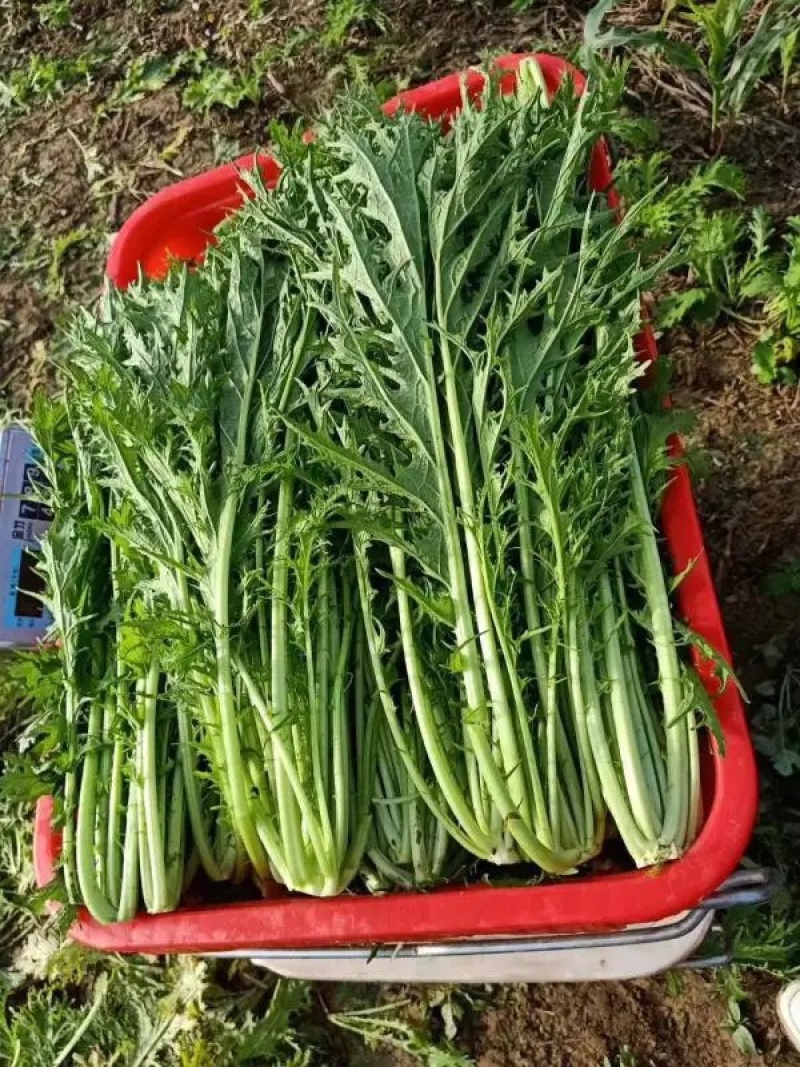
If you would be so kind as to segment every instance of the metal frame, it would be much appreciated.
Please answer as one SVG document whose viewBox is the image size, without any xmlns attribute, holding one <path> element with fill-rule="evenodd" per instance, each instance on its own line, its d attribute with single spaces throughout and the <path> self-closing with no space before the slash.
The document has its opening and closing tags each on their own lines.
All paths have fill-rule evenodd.
<svg viewBox="0 0 800 1067">
<path fill-rule="evenodd" d="M 347 947 L 324 949 L 258 949 L 217 954 L 226 958 L 247 958 L 266 966 L 272 961 L 353 961 L 368 963 L 374 960 L 455 958 L 553 952 L 579 952 L 588 948 L 618 949 L 662 944 L 688 937 L 705 924 L 714 932 L 721 932 L 721 926 L 709 922 L 709 913 L 740 906 L 753 906 L 766 902 L 775 890 L 776 882 L 772 872 L 759 868 L 737 870 L 716 892 L 704 900 L 698 907 L 664 922 L 599 933 L 556 935 L 527 938 L 475 939 L 453 942 L 401 944 L 389 947 Z M 697 953 L 675 964 L 685 968 L 705 968 L 724 965 L 731 960 L 728 950 L 709 954 Z"/>
<path fill-rule="evenodd" d="M 240 951 L 230 956 L 266 960 L 275 959 L 314 960 L 357 960 L 368 962 L 378 959 L 394 959 L 504 955 L 551 951 L 573 951 L 591 947 L 615 948 L 665 942 L 681 938 L 693 932 L 707 920 L 707 909 L 697 908 L 663 924 L 629 928 L 613 932 L 594 934 L 556 935 L 531 938 L 496 939 L 478 939 L 466 941 L 411 944 L 399 944 L 393 947 L 361 948 L 301 949 L 297 950 L 275 949 Z"/>
</svg>

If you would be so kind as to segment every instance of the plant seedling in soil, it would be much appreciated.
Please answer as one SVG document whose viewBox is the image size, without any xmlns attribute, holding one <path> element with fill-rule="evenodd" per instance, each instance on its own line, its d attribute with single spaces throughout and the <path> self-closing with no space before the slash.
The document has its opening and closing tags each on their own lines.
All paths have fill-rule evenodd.
<svg viewBox="0 0 800 1067">
<path fill-rule="evenodd" d="M 759 1054 L 754 1038 L 743 1010 L 746 995 L 741 985 L 738 973 L 736 968 L 729 968 L 721 972 L 720 978 L 724 994 L 727 1000 L 727 1019 L 723 1024 L 723 1028 L 731 1034 L 732 1041 L 738 1050 L 747 1057 L 755 1056 Z"/>
<path fill-rule="evenodd" d="M 418 1063 L 430 1067 L 474 1067 L 474 1060 L 458 1051 L 448 1044 L 434 1044 L 421 1027 L 414 1025 L 404 1017 L 404 1012 L 410 1005 L 410 1001 L 403 1000 L 366 1008 L 329 1014 L 328 1018 L 335 1025 L 362 1038 L 368 1048 L 373 1049 L 384 1047 L 405 1053 Z"/>
<path fill-rule="evenodd" d="M 781 596 L 789 594 L 800 594 L 800 560 L 795 559 L 783 564 L 771 572 L 763 582 L 763 591 L 772 596 Z"/>
<path fill-rule="evenodd" d="M 37 7 L 37 14 L 41 24 L 50 29 L 60 29 L 69 26 L 73 18 L 71 0 L 48 0 L 48 2 L 39 3 Z"/>
<path fill-rule="evenodd" d="M 93 72 L 108 58 L 107 54 L 97 51 L 88 51 L 71 58 L 65 58 L 31 55 L 26 68 L 13 71 L 7 79 L 0 78 L 0 115 L 26 110 L 35 103 L 53 101 L 83 80 L 89 86 Z"/>
<path fill-rule="evenodd" d="M 135 57 L 129 64 L 122 80 L 115 88 L 105 106 L 105 110 L 113 111 L 133 103 L 148 94 L 165 88 L 180 74 L 188 70 L 197 73 L 205 54 L 199 48 L 180 52 L 173 56 L 160 55 Z"/>
<path fill-rule="evenodd" d="M 65 291 L 65 280 L 63 270 L 64 259 L 71 250 L 93 236 L 93 231 L 87 228 L 78 228 L 56 238 L 52 244 L 47 276 L 47 287 L 50 295 L 55 298 L 63 296 Z"/>
<path fill-rule="evenodd" d="M 719 145 L 723 143 L 730 128 L 746 109 L 758 85 L 776 64 L 780 64 L 785 85 L 795 57 L 797 45 L 797 21 L 800 9 L 794 0 L 779 0 L 766 4 L 758 15 L 759 5 L 753 0 L 716 0 L 712 4 L 688 1 L 686 5 L 690 21 L 703 34 L 703 44 L 696 54 L 699 63 L 692 62 L 692 66 L 702 72 L 711 92 L 711 130 L 719 135 Z"/>
<path fill-rule="evenodd" d="M 760 206 L 747 213 L 739 206 L 745 192 L 743 172 L 723 158 L 698 168 L 683 182 L 666 182 L 667 154 L 661 152 L 623 162 L 618 169 L 616 184 L 624 198 L 633 200 L 650 193 L 650 200 L 638 218 L 641 247 L 659 247 L 670 241 L 677 242 L 687 284 L 659 296 L 657 318 L 661 328 L 671 328 L 686 320 L 711 324 L 726 314 L 759 332 L 752 349 L 753 372 L 762 384 L 792 384 L 796 379 L 795 362 L 800 346 L 800 216 L 787 219 L 785 235 L 780 239 L 770 216 Z M 735 206 L 709 209 L 722 198 Z"/>
<path fill-rule="evenodd" d="M 770 678 L 756 686 L 755 693 L 762 701 L 752 723 L 756 749 L 769 760 L 776 773 L 786 779 L 800 772 L 800 669 L 789 664 L 779 684 Z"/>
<path fill-rule="evenodd" d="M 369 23 L 377 27 L 380 32 L 384 32 L 388 23 L 375 0 L 329 0 L 326 15 L 326 23 L 322 38 L 323 42 L 328 48 L 339 49 L 346 43 L 349 33 L 356 25 Z"/>
<path fill-rule="evenodd" d="M 708 87 L 710 98 L 710 124 L 718 153 L 733 126 L 745 111 L 762 80 L 776 67 L 780 67 L 784 97 L 798 49 L 800 6 L 796 0 L 772 0 L 763 7 L 754 0 L 715 0 L 709 3 L 686 0 L 683 10 L 690 25 L 701 33 L 702 43 L 698 46 L 669 37 L 668 19 L 676 4 L 667 5 L 661 27 L 640 29 L 604 25 L 605 17 L 616 7 L 617 0 L 600 0 L 586 17 L 583 43 L 579 58 L 581 65 L 591 71 L 596 55 L 615 49 L 656 51 L 676 68 L 700 77 Z M 521 0 L 519 7 L 529 7 L 528 0 Z"/>
<path fill-rule="evenodd" d="M 767 677 L 754 690 L 755 713 L 752 722 L 755 747 L 760 755 L 761 797 L 760 816 L 750 854 L 753 860 L 776 871 L 780 885 L 769 904 L 759 908 L 737 908 L 728 913 L 724 921 L 726 934 L 735 959 L 739 964 L 763 970 L 785 981 L 800 977 L 800 912 L 798 908 L 800 879 L 800 811 L 797 804 L 797 785 L 800 775 L 800 672 L 797 665 L 796 649 L 785 639 L 775 639 L 758 649 L 758 664 Z"/>
<path fill-rule="evenodd" d="M 611 1058 L 605 1057 L 603 1061 L 602 1067 L 645 1067 L 627 1047 L 624 1047 L 619 1054 Z"/>
<path fill-rule="evenodd" d="M 206 56 L 201 50 L 195 53 L 195 77 L 191 79 L 184 90 L 182 99 L 185 106 L 191 110 L 207 113 L 216 106 L 234 110 L 246 102 L 257 103 L 261 96 L 264 78 L 272 67 L 287 62 L 309 39 L 309 31 L 300 30 L 291 35 L 283 44 L 273 45 L 263 49 L 243 68 L 237 71 L 221 65 L 204 63 Z"/>
<path fill-rule="evenodd" d="M 665 982 L 668 994 L 671 998 L 678 998 L 683 994 L 684 988 L 684 978 L 681 970 L 669 970 L 665 976 Z"/>
<path fill-rule="evenodd" d="M 737 211 L 698 212 L 695 223 L 686 230 L 687 253 L 692 279 L 691 288 L 667 297 L 660 309 L 661 325 L 671 325 L 689 314 L 698 320 L 713 321 L 724 313 L 759 329 L 759 334 L 752 351 L 752 370 L 761 384 L 791 384 L 797 380 L 794 364 L 800 343 L 800 218 L 788 219 L 788 232 L 780 247 L 772 221 L 762 208 L 754 208 L 749 217 Z"/>
</svg>

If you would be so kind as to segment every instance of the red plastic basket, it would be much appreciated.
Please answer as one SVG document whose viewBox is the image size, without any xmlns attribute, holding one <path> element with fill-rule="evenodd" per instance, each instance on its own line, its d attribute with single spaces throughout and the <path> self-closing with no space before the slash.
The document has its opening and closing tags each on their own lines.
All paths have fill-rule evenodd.
<svg viewBox="0 0 800 1067">
<path fill-rule="evenodd" d="M 730 683 L 720 692 L 712 663 L 696 655 L 695 662 L 716 709 L 727 745 L 724 758 L 710 738 L 703 754 L 702 772 L 706 819 L 697 840 L 682 858 L 657 869 L 576 877 L 538 886 L 506 888 L 485 886 L 449 887 L 426 893 L 403 892 L 372 897 L 350 896 L 322 900 L 290 895 L 275 899 L 202 906 L 187 904 L 172 914 L 140 916 L 129 922 L 103 926 L 82 911 L 71 932 L 74 939 L 99 950 L 148 953 L 227 952 L 265 948 L 305 949 L 347 945 L 370 945 L 601 930 L 659 921 L 690 909 L 719 887 L 741 860 L 751 835 L 757 807 L 757 776 L 743 708 L 736 686 Z M 240 174 L 257 162 L 268 185 L 276 183 L 281 169 L 272 157 L 249 157 L 176 184 L 156 194 L 130 217 L 115 241 L 106 266 L 110 280 L 119 287 L 131 283 L 141 271 L 150 276 L 162 275 L 171 259 L 201 258 L 215 226 L 249 194 Z M 661 525 L 676 573 L 686 573 L 678 589 L 679 608 L 686 622 L 727 660 L 729 653 L 687 470 L 677 468 L 664 498 Z M 399 95 L 385 106 L 389 115 L 402 106 L 446 122 L 460 107 L 463 80 L 472 96 L 482 89 L 485 75 L 474 71 L 456 74 Z M 52 800 L 44 799 L 37 810 L 35 841 L 36 878 L 43 887 L 53 878 L 60 842 L 52 827 Z M 551 92 L 566 75 L 582 93 L 586 79 L 562 60 L 550 55 L 535 55 Z M 617 207 L 607 149 L 601 142 L 592 157 L 590 180 Z M 526 55 L 513 54 L 498 59 L 504 92 L 514 90 L 517 68 Z M 643 356 L 656 357 L 653 332 L 645 330 L 639 341 Z"/>
</svg>

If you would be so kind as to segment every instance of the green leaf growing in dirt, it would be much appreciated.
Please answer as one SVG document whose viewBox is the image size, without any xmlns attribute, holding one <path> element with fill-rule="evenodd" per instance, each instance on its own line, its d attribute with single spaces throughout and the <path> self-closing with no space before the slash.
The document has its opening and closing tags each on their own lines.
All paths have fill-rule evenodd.
<svg viewBox="0 0 800 1067">
<path fill-rule="evenodd" d="M 665 973 L 665 982 L 668 994 L 671 998 L 675 999 L 683 995 L 684 989 L 684 975 L 681 970 L 671 969 Z"/>
<path fill-rule="evenodd" d="M 752 861 L 775 871 L 779 879 L 778 889 L 768 904 L 758 908 L 740 907 L 726 914 L 724 924 L 726 937 L 738 964 L 763 970 L 784 980 L 800 977 L 800 811 L 797 804 L 797 784 L 800 780 L 800 671 L 797 661 L 797 650 L 789 640 L 776 638 L 756 650 L 755 668 L 767 676 L 754 689 L 756 713 L 753 717 L 752 728 L 756 750 L 764 757 L 760 762 L 761 798 L 759 820 L 749 854 Z"/>
<path fill-rule="evenodd" d="M 206 55 L 199 48 L 172 55 L 138 56 L 129 63 L 123 78 L 113 91 L 105 107 L 109 111 L 117 110 L 169 85 L 179 74 L 188 70 L 197 71 Z"/>
<path fill-rule="evenodd" d="M 663 152 L 622 162 L 615 182 L 624 199 L 635 200 L 645 194 L 652 194 L 638 220 L 640 247 L 656 249 L 671 241 L 677 244 L 684 266 L 686 284 L 671 289 L 658 300 L 657 319 L 660 326 L 667 329 L 687 321 L 711 323 L 724 314 L 743 320 L 747 326 L 759 328 L 752 350 L 753 371 L 762 384 L 793 384 L 797 379 L 795 365 L 800 347 L 800 217 L 788 218 L 782 238 L 764 208 L 756 207 L 748 215 L 738 206 L 745 193 L 742 171 L 722 158 L 696 170 L 684 182 L 669 182 L 666 177 L 668 158 Z M 735 206 L 709 209 L 723 197 Z"/>
<path fill-rule="evenodd" d="M 261 95 L 263 79 L 273 57 L 270 50 L 259 53 L 244 69 L 236 70 L 214 64 L 204 65 L 200 56 L 197 63 L 198 74 L 190 80 L 183 92 L 182 101 L 188 109 L 208 113 L 213 107 L 222 107 L 229 110 L 235 110 L 245 102 L 257 103 Z"/>
<path fill-rule="evenodd" d="M 778 685 L 770 679 L 760 684 L 755 692 L 762 700 L 752 722 L 754 741 L 757 751 L 767 758 L 778 775 L 785 779 L 800 772 L 800 670 L 789 665 Z"/>
<path fill-rule="evenodd" d="M 620 1053 L 612 1058 L 605 1057 L 603 1061 L 602 1067 L 639 1067 L 639 1062 L 636 1057 L 626 1045 L 620 1052 Z"/>
<path fill-rule="evenodd" d="M 37 15 L 41 24 L 50 29 L 58 29 L 67 27 L 72 21 L 73 16 L 71 4 L 71 0 L 48 0 L 37 5 Z"/>
<path fill-rule="evenodd" d="M 797 356 L 797 343 L 792 337 L 781 337 L 770 333 L 757 341 L 752 350 L 752 370 L 761 385 L 786 384 L 793 384 L 798 378 L 792 366 Z"/>
<path fill-rule="evenodd" d="M 378 28 L 379 32 L 385 32 L 387 25 L 386 19 L 375 0 L 329 0 L 327 7 L 325 28 L 322 37 L 323 42 L 328 48 L 339 49 L 344 45 L 352 29 L 357 25 L 370 24 Z"/>
<path fill-rule="evenodd" d="M 260 1019 L 252 1018 L 237 1049 L 237 1063 L 258 1065 L 265 1064 L 279 1064 L 283 1067 L 304 1067 L 311 1062 L 312 1049 L 302 1048 L 295 1035 L 294 1023 L 308 1008 L 310 989 L 305 983 L 278 979 L 268 1009 Z"/>
<path fill-rule="evenodd" d="M 63 269 L 65 258 L 72 249 L 86 241 L 93 236 L 93 231 L 87 228 L 78 228 L 56 238 L 52 242 L 50 259 L 47 276 L 47 284 L 50 294 L 54 297 L 60 297 L 64 295 L 65 289 L 65 281 Z"/>
<path fill-rule="evenodd" d="M 772 596 L 778 596 L 800 594 L 800 560 L 794 560 L 777 568 L 769 573 L 762 584 L 763 591 Z"/>
<path fill-rule="evenodd" d="M 668 177 L 669 154 L 656 151 L 648 156 L 638 156 L 622 161 L 616 170 L 615 184 L 624 199 L 637 202 L 647 197 L 645 205 L 639 212 L 639 238 L 657 245 L 666 244 L 684 235 L 692 234 L 703 225 L 707 217 L 707 204 L 722 197 L 739 203 L 745 192 L 744 173 L 735 165 L 723 158 L 698 167 L 683 181 L 677 181 Z M 688 236 L 684 236 L 684 245 L 688 247 Z"/>
<path fill-rule="evenodd" d="M 727 1018 L 723 1025 L 723 1029 L 729 1032 L 732 1040 L 737 1050 L 747 1057 L 753 1057 L 759 1054 L 754 1038 L 750 1030 L 747 1019 L 743 1011 L 743 1005 L 745 1001 L 745 993 L 741 985 L 737 968 L 733 967 L 722 972 L 720 978 L 723 990 L 727 999 Z"/>
<path fill-rule="evenodd" d="M 420 1027 L 413 1024 L 404 1016 L 404 1011 L 410 1006 L 410 1001 L 404 1000 L 368 1008 L 329 1014 L 328 1018 L 331 1022 L 345 1030 L 358 1035 L 363 1039 L 368 1048 L 384 1047 L 404 1052 L 416 1062 L 427 1067 L 474 1067 L 474 1061 L 448 1045 L 440 1045 L 433 1043 Z"/>
<path fill-rule="evenodd" d="M 799 10 L 796 0 L 778 0 L 762 6 L 754 0 L 716 0 L 712 4 L 687 0 L 686 7 L 691 21 L 703 34 L 703 76 L 711 90 L 711 127 L 715 133 L 723 124 L 728 128 L 744 112 L 761 80 L 780 62 L 785 85 L 794 60 L 797 46 L 796 27 Z M 754 25 L 754 18 L 760 10 Z"/>
<path fill-rule="evenodd" d="M 664 329 L 670 329 L 687 320 L 702 322 L 713 322 L 719 314 L 719 305 L 713 294 L 703 287 L 695 287 L 669 293 L 659 300 L 657 317 L 658 325 Z"/>
<path fill-rule="evenodd" d="M 318 1048 L 318 1036 L 310 1025 L 308 1015 L 308 987 L 302 983 L 255 978 L 240 963 L 230 965 L 228 974 L 200 959 L 185 956 L 163 964 L 96 956 L 72 944 L 59 949 L 57 941 L 39 936 L 39 943 L 20 959 L 40 979 L 26 995 L 20 985 L 22 973 L 0 978 L 0 1062 L 28 1067 L 68 1067 L 73 1064 L 97 1064 L 142 1067 L 177 1065 L 184 1067 L 215 1067 L 220 1064 L 252 1064 L 258 1067 L 307 1067 Z"/>
<path fill-rule="evenodd" d="M 69 89 L 82 81 L 90 85 L 92 75 L 106 59 L 107 55 L 100 51 L 87 51 L 75 57 L 66 58 L 43 56 L 32 53 L 26 67 L 14 71 L 5 79 L 0 76 L 0 115 L 26 110 L 37 102 L 51 102 L 61 96 Z"/>
<path fill-rule="evenodd" d="M 782 79 L 781 92 L 782 99 L 785 99 L 790 77 L 793 70 L 800 43 L 800 29 L 796 28 L 786 34 L 781 42 L 780 53 Z"/>
<path fill-rule="evenodd" d="M 744 1055 L 748 1057 L 753 1057 L 758 1056 L 758 1050 L 753 1036 L 749 1029 L 744 1025 L 738 1025 L 732 1030 L 731 1035 L 734 1044 L 739 1051 Z"/>
<path fill-rule="evenodd" d="M 677 67 L 686 70 L 700 70 L 703 63 L 691 45 L 672 39 L 663 28 L 631 28 L 604 25 L 606 18 L 618 4 L 619 0 L 599 0 L 586 16 L 584 24 L 583 43 L 579 53 L 579 62 L 584 69 L 591 70 L 595 68 L 597 56 L 617 49 L 657 51 Z M 523 0 L 519 7 L 531 7 L 530 0 Z"/>
</svg>

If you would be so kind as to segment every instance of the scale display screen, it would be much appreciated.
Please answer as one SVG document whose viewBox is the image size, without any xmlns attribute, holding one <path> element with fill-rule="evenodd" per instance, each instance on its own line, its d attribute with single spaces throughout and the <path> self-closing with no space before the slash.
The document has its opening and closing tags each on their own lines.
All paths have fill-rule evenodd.
<svg viewBox="0 0 800 1067">
<path fill-rule="evenodd" d="M 0 647 L 34 644 L 44 636 L 51 620 L 40 599 L 43 583 L 36 569 L 37 552 L 41 538 L 46 531 L 52 518 L 49 509 L 37 499 L 42 474 L 36 449 L 28 433 L 20 427 L 11 426 L 0 432 Z"/>
<path fill-rule="evenodd" d="M 14 608 L 16 616 L 20 618 L 33 619 L 43 619 L 45 611 L 40 595 L 44 590 L 44 583 L 36 568 L 36 558 L 34 552 L 23 549 L 20 555 L 18 585 Z"/>
</svg>

